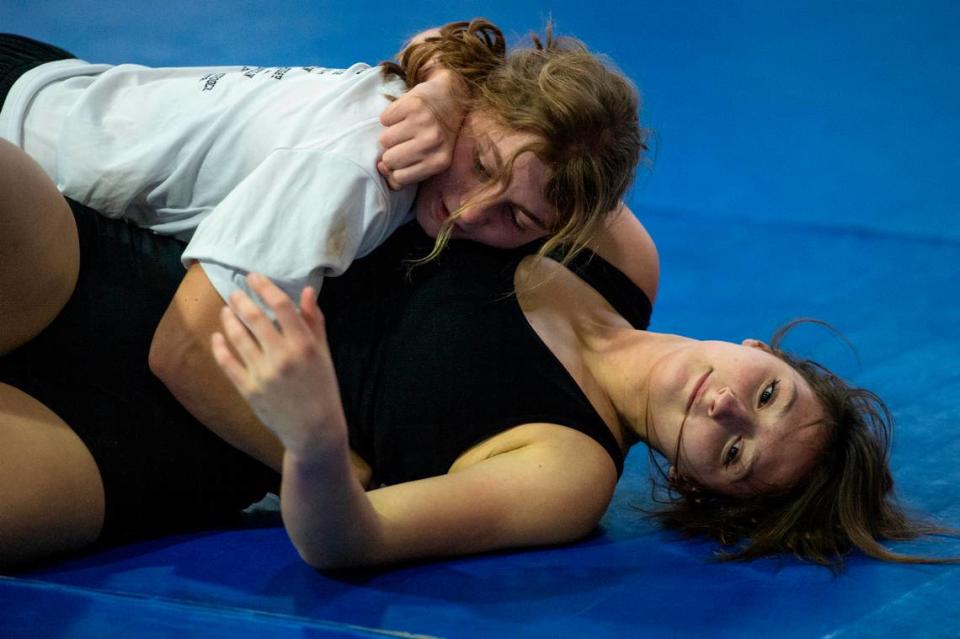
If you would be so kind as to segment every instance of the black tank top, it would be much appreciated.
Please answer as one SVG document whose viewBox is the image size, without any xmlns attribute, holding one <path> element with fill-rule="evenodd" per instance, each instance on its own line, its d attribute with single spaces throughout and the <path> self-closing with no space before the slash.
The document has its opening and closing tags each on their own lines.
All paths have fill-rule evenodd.
<svg viewBox="0 0 960 639">
<path fill-rule="evenodd" d="M 320 297 L 349 426 L 351 447 L 372 467 L 377 483 L 393 484 L 446 473 L 457 458 L 475 444 L 515 426 L 530 423 L 551 423 L 569 427 L 591 436 L 608 451 L 621 474 L 624 460 L 616 440 L 569 373 L 529 325 L 513 292 L 515 270 L 522 259 L 538 250 L 536 244 L 508 251 L 452 240 L 436 261 L 410 269 L 409 260 L 427 255 L 434 242 L 415 224 L 407 224 L 369 256 L 356 261 L 343 276 L 326 279 Z M 583 254 L 571 267 L 637 329 L 647 328 L 652 307 L 646 295 L 621 272 L 594 254 Z"/>
</svg>

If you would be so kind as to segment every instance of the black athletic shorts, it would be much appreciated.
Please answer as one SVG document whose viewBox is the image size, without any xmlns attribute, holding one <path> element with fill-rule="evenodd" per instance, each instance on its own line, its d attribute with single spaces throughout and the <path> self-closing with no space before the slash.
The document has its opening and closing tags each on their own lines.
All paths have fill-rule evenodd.
<svg viewBox="0 0 960 639">
<path fill-rule="evenodd" d="M 0 33 L 0 105 L 3 104 L 12 86 L 20 76 L 35 67 L 45 63 L 62 59 L 75 58 L 72 54 L 60 48 L 18 35 Z"/>
<path fill-rule="evenodd" d="M 80 275 L 76 290 L 56 320 L 35 339 L 0 359 L 0 382 L 11 384 L 42 402 L 72 427 L 92 453 L 105 484 L 106 518 L 100 541 L 110 543 L 233 523 L 242 509 L 278 488 L 279 474 L 220 440 L 189 414 L 149 370 L 147 358 L 154 331 L 185 272 L 180 262 L 183 244 L 171 238 L 159 236 L 119 220 L 110 220 L 75 202 L 70 202 L 78 227 L 81 250 Z"/>
</svg>

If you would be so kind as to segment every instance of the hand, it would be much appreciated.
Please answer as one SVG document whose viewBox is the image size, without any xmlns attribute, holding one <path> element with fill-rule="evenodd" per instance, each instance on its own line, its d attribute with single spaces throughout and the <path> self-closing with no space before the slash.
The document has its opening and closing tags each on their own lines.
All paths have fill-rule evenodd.
<svg viewBox="0 0 960 639">
<path fill-rule="evenodd" d="M 383 175 L 391 189 L 397 190 L 422 181 L 445 170 L 450 166 L 456 141 L 465 113 L 465 107 L 458 87 L 459 81 L 453 73 L 443 68 L 437 68 L 430 72 L 429 79 L 415 86 L 391 104 L 382 114 L 380 120 L 387 129 L 378 139 L 385 150 L 377 165 L 378 171 Z"/>
<path fill-rule="evenodd" d="M 243 292 L 234 292 L 222 313 L 223 332 L 212 335 L 212 347 L 215 360 L 261 421 L 278 436 L 287 451 L 304 456 L 346 439 L 346 426 L 337 381 L 326 338 L 323 316 L 316 304 L 316 292 L 308 286 L 301 294 L 300 311 L 285 293 L 262 275 L 250 274 L 247 279 L 252 289 L 274 314 L 277 325 Z"/>
</svg>

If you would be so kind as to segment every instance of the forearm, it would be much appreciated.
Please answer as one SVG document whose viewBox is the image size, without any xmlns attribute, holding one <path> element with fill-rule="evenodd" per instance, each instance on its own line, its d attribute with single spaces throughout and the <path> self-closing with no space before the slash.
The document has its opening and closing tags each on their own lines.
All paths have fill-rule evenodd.
<svg viewBox="0 0 960 639">
<path fill-rule="evenodd" d="M 384 537 L 381 519 L 361 485 L 353 476 L 346 434 L 325 441 L 321 449 L 304 456 L 290 450 L 284 455 L 281 494 L 282 515 L 287 532 L 302 558 L 313 567 L 323 569 L 354 567 L 381 563 L 383 559 Z"/>
<path fill-rule="evenodd" d="M 260 421 L 217 366 L 210 352 L 209 335 L 190 335 L 188 343 L 180 343 L 175 351 L 166 355 L 166 363 L 157 367 L 156 373 L 171 393 L 194 417 L 226 442 L 279 471 L 282 464 L 283 449 L 279 441 Z"/>
</svg>

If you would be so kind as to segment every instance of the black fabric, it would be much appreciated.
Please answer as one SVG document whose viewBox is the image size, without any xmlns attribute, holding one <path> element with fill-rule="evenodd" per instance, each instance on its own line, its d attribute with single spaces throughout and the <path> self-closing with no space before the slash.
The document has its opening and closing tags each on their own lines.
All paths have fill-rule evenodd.
<svg viewBox="0 0 960 639">
<path fill-rule="evenodd" d="M 278 487 L 278 474 L 220 440 L 193 418 L 149 371 L 147 359 L 153 332 L 184 274 L 180 261 L 183 245 L 172 238 L 158 236 L 118 220 L 110 220 L 75 202 L 70 202 L 78 227 L 81 249 L 80 279 L 73 295 L 56 320 L 36 339 L 0 359 L 0 380 L 23 390 L 49 407 L 77 432 L 96 460 L 105 484 L 107 512 L 101 541 L 111 543 L 176 531 L 228 523 L 239 511 Z"/>
<path fill-rule="evenodd" d="M 643 330 L 648 328 L 652 312 L 652 305 L 645 293 L 641 290 L 621 271 L 590 251 L 582 251 L 567 266 L 594 289 L 622 316 L 636 329 Z"/>
<path fill-rule="evenodd" d="M 504 252 L 468 242 L 451 242 L 437 260 L 409 271 L 406 260 L 424 256 L 434 243 L 414 223 L 401 228 L 373 254 L 355 262 L 343 276 L 326 280 L 320 298 L 351 433 L 351 445 L 372 467 L 377 480 L 388 485 L 446 473 L 457 457 L 476 443 L 520 424 L 544 422 L 568 426 L 591 436 L 606 449 L 622 473 L 622 455 L 616 441 L 577 384 L 528 323 L 513 293 L 515 267 L 537 247 Z M 609 295 L 615 288 L 625 317 L 640 329 L 647 326 L 651 307 L 642 291 L 600 257 L 577 261 L 576 272 L 600 283 Z"/>
<path fill-rule="evenodd" d="M 8 93 L 13 85 L 20 76 L 35 67 L 45 63 L 62 59 L 75 58 L 72 54 L 60 48 L 18 35 L 0 33 L 0 106 L 4 103 Z"/>
</svg>

